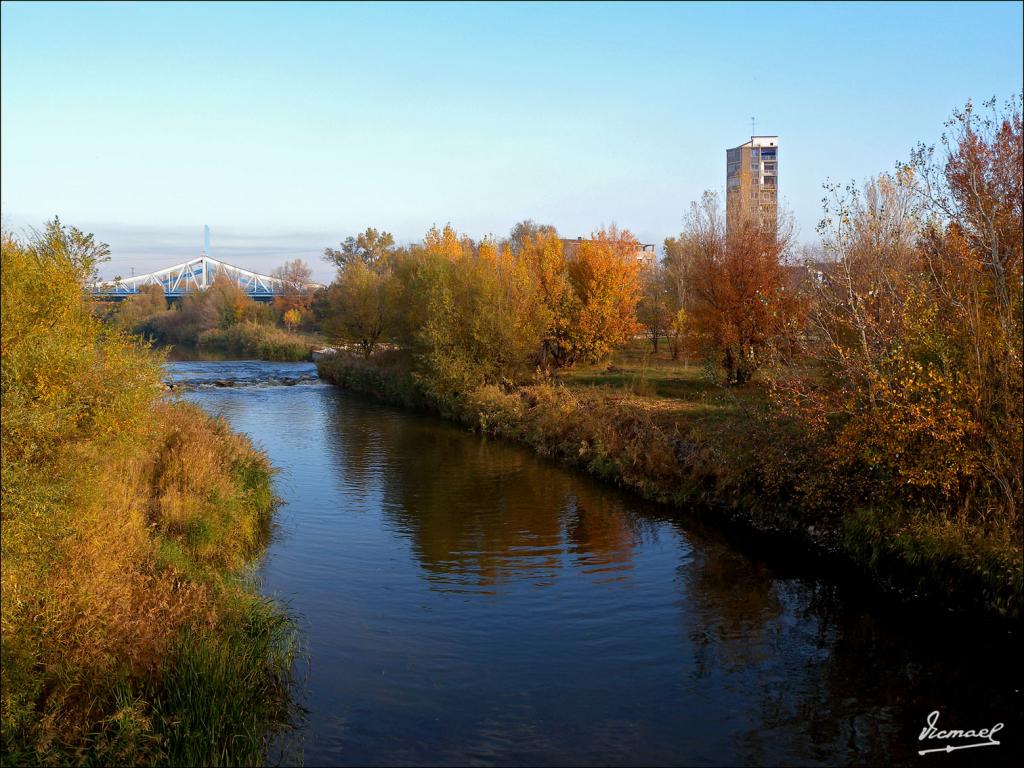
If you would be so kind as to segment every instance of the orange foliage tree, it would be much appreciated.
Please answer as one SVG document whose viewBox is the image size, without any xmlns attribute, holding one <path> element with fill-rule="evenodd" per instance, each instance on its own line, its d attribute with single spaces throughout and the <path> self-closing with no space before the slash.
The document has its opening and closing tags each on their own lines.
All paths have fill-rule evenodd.
<svg viewBox="0 0 1024 768">
<path fill-rule="evenodd" d="M 679 248 L 684 252 L 685 280 L 687 288 L 687 314 L 710 351 L 719 356 L 726 384 L 743 385 L 774 353 L 792 346 L 800 328 L 800 303 L 785 270 L 784 259 L 792 236 L 785 222 L 775 229 L 763 228 L 750 221 L 742 221 L 727 232 L 718 197 L 707 191 L 700 202 L 692 205 L 686 228 L 679 238 Z"/>
<path fill-rule="evenodd" d="M 605 358 L 617 347 L 623 345 L 640 330 L 635 313 L 640 296 L 640 265 L 636 257 L 639 241 L 627 230 L 619 230 L 613 225 L 608 229 L 601 228 L 588 240 L 580 241 L 576 249 L 575 257 L 568 262 L 567 277 L 576 299 L 570 305 L 570 314 L 568 326 L 568 364 L 578 361 L 596 362 Z"/>
<path fill-rule="evenodd" d="M 512 384 L 537 371 L 602 359 L 637 332 L 636 310 L 640 286 L 636 239 L 627 231 L 601 229 L 590 241 L 580 241 L 573 258 L 568 260 L 555 228 L 526 221 L 515 226 L 511 240 L 499 241 L 488 236 L 477 244 L 448 225 L 430 228 L 420 243 L 391 251 L 371 267 L 358 258 L 346 263 L 332 289 L 324 328 L 347 329 L 369 356 L 385 325 L 399 346 L 415 354 L 421 383 L 444 397 L 464 393 L 482 384 Z M 388 284 L 384 292 L 373 287 Z"/>
</svg>

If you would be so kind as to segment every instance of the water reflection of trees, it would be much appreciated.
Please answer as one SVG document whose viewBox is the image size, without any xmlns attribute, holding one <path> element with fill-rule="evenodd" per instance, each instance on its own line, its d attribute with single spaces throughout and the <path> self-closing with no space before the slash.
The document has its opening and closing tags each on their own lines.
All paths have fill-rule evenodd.
<svg viewBox="0 0 1024 768">
<path fill-rule="evenodd" d="M 688 672 L 692 684 L 719 701 L 731 702 L 736 730 L 730 736 L 740 762 L 755 764 L 801 763 L 898 764 L 916 761 L 917 737 L 928 712 L 940 708 L 950 723 L 988 725 L 1011 718 L 1020 708 L 1010 680 L 1020 680 L 1021 658 L 1002 643 L 971 634 L 962 624 L 932 620 L 930 626 L 896 611 L 882 613 L 872 601 L 857 603 L 839 587 L 807 579 L 789 578 L 711 535 L 678 568 L 685 609 L 681 616 L 694 658 Z M 992 755 L 998 761 L 1011 755 Z"/>
<path fill-rule="evenodd" d="M 548 584 L 566 564 L 609 579 L 630 566 L 643 522 L 624 509 L 619 497 L 583 478 L 546 464 L 524 449 L 498 441 L 485 439 L 434 419 L 420 418 L 347 397 L 336 399 L 334 430 L 339 471 L 351 487 L 365 494 L 372 483 L 379 483 L 384 512 L 390 524 L 410 540 L 415 557 L 436 585 L 492 589 L 503 582 L 526 579 L 538 584 Z"/>
<path fill-rule="evenodd" d="M 388 410 L 377 404 L 359 399 L 345 392 L 337 391 L 330 400 L 329 415 L 325 429 L 325 439 L 328 443 L 332 457 L 337 463 L 336 476 L 342 480 L 344 486 L 366 495 L 374 485 L 381 482 L 382 473 L 386 471 L 387 453 L 385 449 L 386 437 L 389 431 L 387 423 Z"/>
<path fill-rule="evenodd" d="M 1003 720 L 1009 732 L 1019 732 L 1020 697 L 1011 688 L 1020 678 L 1020 658 L 1003 647 L 990 648 L 964 631 L 951 635 L 948 626 L 916 626 L 913 620 L 882 615 L 870 601 L 858 603 L 832 585 L 786 577 L 732 543 L 690 522 L 678 523 L 685 541 L 676 585 L 680 592 L 679 679 L 657 688 L 667 697 L 647 719 L 681 731 L 698 716 L 691 703 L 706 700 L 713 714 L 732 712 L 727 718 L 712 716 L 701 722 L 701 749 L 716 743 L 738 763 L 855 764 L 909 763 L 916 759 L 917 736 L 928 712 L 940 708 L 952 726 L 981 727 Z M 585 478 L 545 464 L 520 448 L 481 438 L 428 418 L 421 419 L 352 398 L 338 397 L 335 432 L 338 474 L 363 495 L 382 499 L 386 522 L 410 542 L 412 553 L 435 589 L 490 592 L 517 584 L 550 584 L 570 570 L 597 579 L 622 577 L 631 568 L 639 546 L 662 521 L 655 510 Z M 1020 757 L 1019 749 L 1009 748 L 986 757 L 996 762 Z"/>
</svg>

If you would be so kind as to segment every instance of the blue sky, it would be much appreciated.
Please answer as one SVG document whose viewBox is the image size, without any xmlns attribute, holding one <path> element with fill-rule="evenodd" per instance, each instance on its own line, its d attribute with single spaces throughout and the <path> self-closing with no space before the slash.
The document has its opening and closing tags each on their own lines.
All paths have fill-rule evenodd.
<svg viewBox="0 0 1024 768">
<path fill-rule="evenodd" d="M 18 230 L 57 215 L 111 243 L 114 258 L 105 273 L 144 272 L 199 253 L 204 223 L 212 227 L 213 255 L 253 268 L 268 269 L 287 258 L 305 257 L 322 279 L 331 275 L 319 252 L 368 225 L 391 230 L 401 242 L 417 238 L 433 223 L 450 222 L 473 237 L 504 232 L 523 217 L 553 224 L 568 237 L 614 222 L 652 243 L 678 232 L 688 204 L 706 189 L 724 190 L 726 149 L 747 140 L 753 115 L 760 133 L 780 134 L 780 192 L 797 219 L 801 241 L 814 242 L 824 180 L 859 180 L 895 166 L 918 140 L 934 144 L 950 111 L 970 98 L 1007 97 L 1022 90 L 1022 7 L 1021 3 L 797 4 L 331 4 L 60 4 L 2 3 L 2 209 L 4 225 Z"/>
</svg>

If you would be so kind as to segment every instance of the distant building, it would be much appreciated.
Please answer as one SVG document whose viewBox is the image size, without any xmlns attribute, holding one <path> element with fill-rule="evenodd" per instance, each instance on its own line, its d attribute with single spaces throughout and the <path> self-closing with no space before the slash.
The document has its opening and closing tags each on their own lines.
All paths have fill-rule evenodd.
<svg viewBox="0 0 1024 768">
<path fill-rule="evenodd" d="M 649 244 L 637 243 L 636 252 L 636 257 L 643 267 L 652 267 L 656 265 L 657 260 L 655 244 Z M 571 260 L 575 258 L 579 247 L 583 242 L 587 242 L 590 240 L 579 237 L 574 240 L 562 238 L 563 250 L 567 260 Z"/>
<path fill-rule="evenodd" d="M 774 230 L 777 226 L 778 206 L 778 136 L 752 136 L 750 141 L 727 151 L 726 222 L 730 229 L 744 219 L 755 217 L 763 226 Z"/>
</svg>

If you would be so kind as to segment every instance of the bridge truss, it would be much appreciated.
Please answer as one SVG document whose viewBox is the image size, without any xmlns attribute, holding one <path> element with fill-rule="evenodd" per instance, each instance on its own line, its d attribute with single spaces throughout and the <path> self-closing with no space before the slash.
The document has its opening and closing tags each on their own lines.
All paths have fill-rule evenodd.
<svg viewBox="0 0 1024 768">
<path fill-rule="evenodd" d="M 94 298 L 108 300 L 119 300 L 138 294 L 141 287 L 149 285 L 161 285 L 167 298 L 180 298 L 190 293 L 207 289 L 219 275 L 225 276 L 254 299 L 268 301 L 283 292 L 285 285 L 280 279 L 246 270 L 211 258 L 205 255 L 159 271 L 127 278 L 93 284 L 91 290 Z"/>
</svg>

